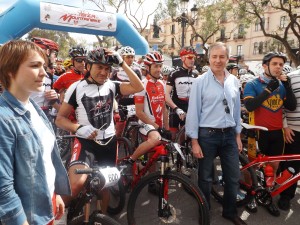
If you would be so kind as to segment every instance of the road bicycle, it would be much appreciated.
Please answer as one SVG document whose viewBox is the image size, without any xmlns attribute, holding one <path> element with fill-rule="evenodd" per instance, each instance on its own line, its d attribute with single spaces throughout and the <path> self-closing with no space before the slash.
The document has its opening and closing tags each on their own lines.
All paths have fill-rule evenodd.
<svg viewBox="0 0 300 225">
<path fill-rule="evenodd" d="M 282 183 L 277 183 L 273 176 L 273 181 L 271 185 L 269 185 L 266 179 L 267 177 L 265 173 L 264 168 L 267 164 L 271 162 L 286 161 L 300 161 L 300 154 L 290 155 L 265 156 L 258 152 L 257 157 L 253 161 L 249 162 L 244 151 L 240 156 L 240 163 L 241 165 L 240 170 L 241 174 L 239 184 L 240 182 L 240 186 L 239 193 L 237 197 L 237 204 L 241 206 L 247 203 L 254 198 L 259 205 L 267 206 L 273 203 L 273 198 L 289 187 L 294 184 L 300 180 L 300 172 L 292 176 Z M 216 173 L 213 190 L 213 195 L 218 199 L 216 200 L 222 201 L 223 197 L 224 182 L 222 180 L 222 174 L 216 162 L 215 167 Z M 244 123 L 241 125 L 247 129 L 258 130 L 267 130 L 267 128 L 258 126 L 249 125 Z"/>
<path fill-rule="evenodd" d="M 141 168 L 136 162 L 133 164 L 131 172 L 121 173 L 121 177 L 120 180 L 122 181 L 126 191 L 132 191 L 129 197 L 127 208 L 127 219 L 129 225 L 138 224 L 146 224 L 150 222 L 152 224 L 177 224 L 181 223 L 188 224 L 195 224 L 195 223 L 203 225 L 209 224 L 209 219 L 208 206 L 204 196 L 198 186 L 185 176 L 177 172 L 172 170 L 170 159 L 170 154 L 176 151 L 184 158 L 179 144 L 166 139 L 162 138 L 162 144 L 152 149 L 153 154 L 147 161 L 144 167 Z M 151 166 L 156 163 L 160 163 L 159 171 L 147 174 Z M 157 189 L 157 195 L 148 192 L 148 184 L 154 184 Z M 125 159 L 119 159 L 119 165 L 123 163 Z M 129 158 L 128 154 L 125 158 Z"/>
<path fill-rule="evenodd" d="M 67 220 L 67 225 L 79 225 L 83 224 L 90 225 L 98 224 L 113 225 L 121 225 L 118 222 L 106 215 L 102 214 L 100 204 L 101 195 L 100 192 L 103 188 L 106 188 L 115 185 L 118 181 L 120 177 L 120 171 L 115 167 L 97 167 L 93 168 L 83 169 L 78 169 L 74 172 L 77 174 L 88 174 L 88 177 L 85 183 L 83 190 L 81 191 L 76 199 L 72 200 L 68 209 Z M 92 212 L 91 207 L 91 203 L 94 197 L 98 198 L 97 199 L 96 209 Z"/>
</svg>

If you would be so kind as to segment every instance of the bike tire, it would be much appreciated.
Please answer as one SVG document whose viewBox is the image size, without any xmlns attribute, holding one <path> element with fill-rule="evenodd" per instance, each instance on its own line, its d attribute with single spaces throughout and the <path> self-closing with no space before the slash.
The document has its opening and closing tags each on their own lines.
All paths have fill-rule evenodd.
<svg viewBox="0 0 300 225">
<path fill-rule="evenodd" d="M 107 211 L 109 214 L 114 215 L 119 214 L 123 209 L 125 205 L 126 197 L 126 193 L 124 185 L 122 181 L 122 177 L 121 177 L 117 184 L 111 187 L 109 187 L 110 195 L 110 199 Z M 117 164 L 122 162 L 121 161 L 121 160 L 132 154 L 132 149 L 130 141 L 127 138 L 123 137 L 118 137 L 117 140 L 118 153 L 117 155 L 118 159 L 117 160 Z"/>
<path fill-rule="evenodd" d="M 251 199 L 253 197 L 250 192 L 258 186 L 258 182 L 255 170 L 251 167 L 246 170 L 241 172 L 240 179 L 239 184 L 240 182 L 240 187 L 238 192 L 237 199 L 236 203 L 238 207 L 246 205 Z M 220 164 L 220 159 L 217 157 L 214 162 L 214 166 L 213 170 L 214 174 L 214 178 L 212 186 L 211 193 L 218 202 L 222 203 L 223 201 L 224 187 L 224 183 L 222 175 L 222 172 Z M 248 159 L 245 155 L 241 154 L 239 156 L 240 167 L 244 166 L 249 163 Z M 251 186 L 250 187 L 245 184 L 249 182 L 251 182 Z M 247 182 L 245 180 L 246 178 Z"/>
<path fill-rule="evenodd" d="M 121 224 L 110 217 L 101 213 L 95 213 L 91 214 L 91 215 L 89 219 L 91 221 L 87 224 L 92 225 L 100 224 L 107 225 L 121 225 Z M 69 222 L 68 221 L 68 225 L 81 225 L 85 224 L 84 221 L 84 215 L 80 215 L 80 216 Z"/>
<path fill-rule="evenodd" d="M 199 221 L 200 225 L 209 225 L 209 212 L 207 203 L 203 194 L 199 188 L 186 177 L 179 173 L 167 170 L 163 176 L 159 171 L 150 174 L 140 180 L 133 190 L 129 198 L 127 208 L 127 215 L 128 225 L 143 224 L 195 224 L 195 221 Z M 149 183 L 158 181 L 162 179 L 164 184 L 167 180 L 168 186 L 168 197 L 164 199 L 164 203 L 167 209 L 168 218 L 163 217 L 159 217 L 157 208 L 159 199 L 158 196 L 148 192 L 147 188 Z"/>
</svg>

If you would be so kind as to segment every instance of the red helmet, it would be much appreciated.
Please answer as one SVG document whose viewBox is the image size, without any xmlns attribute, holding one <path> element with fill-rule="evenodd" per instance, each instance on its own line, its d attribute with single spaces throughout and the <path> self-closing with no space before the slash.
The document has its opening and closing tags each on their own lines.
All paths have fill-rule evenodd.
<svg viewBox="0 0 300 225">
<path fill-rule="evenodd" d="M 196 53 L 193 47 L 185 47 L 181 49 L 180 53 L 180 57 L 187 55 L 192 55 L 190 54 L 196 55 Z"/>
<path fill-rule="evenodd" d="M 155 51 L 150 53 L 149 53 L 145 55 L 144 62 L 145 65 L 149 65 L 148 66 L 153 64 L 154 63 L 158 63 L 156 64 L 163 63 L 164 59 L 162 55 L 161 54 L 161 53 Z"/>
<path fill-rule="evenodd" d="M 34 37 L 30 40 L 33 42 L 43 49 L 47 50 L 48 49 L 58 52 L 59 50 L 59 45 L 55 42 L 51 40 L 44 38 L 36 37 Z"/>
</svg>

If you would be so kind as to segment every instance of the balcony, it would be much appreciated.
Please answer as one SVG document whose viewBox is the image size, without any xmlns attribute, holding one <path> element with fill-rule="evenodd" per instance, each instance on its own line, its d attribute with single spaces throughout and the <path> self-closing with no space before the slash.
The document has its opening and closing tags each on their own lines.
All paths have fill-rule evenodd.
<svg viewBox="0 0 300 225">
<path fill-rule="evenodd" d="M 227 36 L 221 36 L 217 38 L 216 41 L 219 42 L 225 42 L 229 39 L 231 38 Z"/>
<path fill-rule="evenodd" d="M 245 34 L 239 33 L 235 34 L 234 34 L 233 38 L 234 40 L 245 39 Z"/>
</svg>

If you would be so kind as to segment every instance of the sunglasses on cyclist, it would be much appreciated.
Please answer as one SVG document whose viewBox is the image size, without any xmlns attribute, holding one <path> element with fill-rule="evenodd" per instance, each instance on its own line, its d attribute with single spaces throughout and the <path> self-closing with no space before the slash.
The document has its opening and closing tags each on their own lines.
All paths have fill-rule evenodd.
<svg viewBox="0 0 300 225">
<path fill-rule="evenodd" d="M 197 57 L 194 55 L 187 55 L 186 58 L 190 60 L 195 59 Z"/>
<path fill-rule="evenodd" d="M 74 60 L 79 63 L 86 62 L 86 59 L 84 58 L 75 58 Z"/>
<path fill-rule="evenodd" d="M 230 112 L 230 108 L 229 108 L 227 100 L 224 98 L 223 100 L 223 104 L 225 107 L 225 111 L 228 115 Z"/>
</svg>

